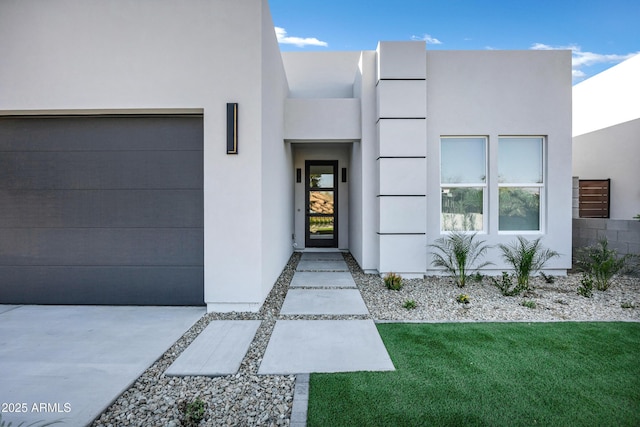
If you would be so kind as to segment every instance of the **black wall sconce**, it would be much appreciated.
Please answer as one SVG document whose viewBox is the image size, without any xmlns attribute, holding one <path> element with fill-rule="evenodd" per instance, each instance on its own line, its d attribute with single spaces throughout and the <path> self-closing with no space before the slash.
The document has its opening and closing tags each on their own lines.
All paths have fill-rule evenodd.
<svg viewBox="0 0 640 427">
<path fill-rule="evenodd" d="M 342 183 L 346 183 L 347 181 L 347 168 L 342 168 L 341 171 L 341 179 Z"/>
<path fill-rule="evenodd" d="M 301 168 L 297 168 L 296 171 L 296 181 L 297 183 L 301 183 L 302 177 Z"/>
<path fill-rule="evenodd" d="M 238 103 L 227 103 L 227 154 L 238 154 Z"/>
</svg>

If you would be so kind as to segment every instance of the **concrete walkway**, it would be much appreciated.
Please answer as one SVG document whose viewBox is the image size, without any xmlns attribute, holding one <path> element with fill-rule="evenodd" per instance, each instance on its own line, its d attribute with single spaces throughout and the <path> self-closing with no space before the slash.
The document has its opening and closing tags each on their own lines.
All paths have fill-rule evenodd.
<svg viewBox="0 0 640 427">
<path fill-rule="evenodd" d="M 198 307 L 34 306 L 0 305 L 0 402 L 10 404 L 2 414 L 2 422 L 29 425 L 40 420 L 47 421 L 61 420 L 65 426 L 85 426 L 98 416 L 205 313 L 205 308 Z"/>
<path fill-rule="evenodd" d="M 369 317 L 369 313 L 352 277 L 341 253 L 315 252 L 305 252 L 302 256 L 281 310 L 281 315 L 312 316 L 321 316 L 321 319 L 281 320 L 277 321 L 258 373 L 263 374 L 300 374 L 318 372 L 381 371 L 394 370 L 394 366 L 378 333 L 374 323 Z M 346 320 L 343 316 L 362 316 L 362 319 Z"/>
<path fill-rule="evenodd" d="M 257 374 L 297 374 L 319 372 L 378 371 L 395 370 L 341 252 L 304 252 L 301 258 L 280 311 L 280 319 L 276 323 Z M 252 341 L 261 321 L 212 321 L 205 330 L 177 359 L 166 371 L 167 375 L 180 376 L 203 375 L 207 376 L 232 375 L 236 373 Z M 296 316 L 295 320 L 286 317 Z"/>
</svg>

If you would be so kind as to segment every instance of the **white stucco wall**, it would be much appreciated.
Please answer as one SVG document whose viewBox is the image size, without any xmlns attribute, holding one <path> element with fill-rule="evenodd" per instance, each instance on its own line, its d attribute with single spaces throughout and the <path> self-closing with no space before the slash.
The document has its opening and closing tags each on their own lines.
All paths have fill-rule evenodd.
<svg viewBox="0 0 640 427">
<path fill-rule="evenodd" d="M 376 51 L 363 51 L 359 60 L 358 69 L 354 83 L 354 96 L 361 101 L 361 117 L 362 129 L 361 142 L 353 144 L 351 157 L 352 167 L 350 184 L 351 194 L 350 217 L 350 251 L 362 269 L 366 272 L 374 273 L 378 271 L 380 252 L 379 237 L 376 232 L 379 228 L 377 164 L 376 160 L 378 156 L 376 124 L 377 120 L 376 105 Z"/>
<path fill-rule="evenodd" d="M 631 58 L 592 77 L 577 84 L 573 88 L 573 137 L 636 119 L 640 117 L 640 54 Z"/>
<path fill-rule="evenodd" d="M 583 179 L 602 179 L 611 178 L 610 218 L 615 219 L 631 219 L 640 212 L 640 170 L 637 163 L 640 158 L 640 92 L 640 54 L 621 63 L 574 86 L 573 93 L 573 175 Z"/>
<path fill-rule="evenodd" d="M 292 141 L 300 140 L 313 141 L 352 141 L 361 139 L 361 106 L 358 99 L 350 98 L 314 98 L 310 99 L 292 98 L 285 101 L 285 140 Z"/>
<path fill-rule="evenodd" d="M 0 114 L 33 113 L 57 114 L 63 112 L 80 114 L 100 112 L 204 112 L 204 168 L 205 300 L 211 309 L 258 309 L 276 269 L 280 269 L 290 244 L 273 236 L 290 227 L 286 223 L 275 225 L 263 219 L 262 209 L 263 200 L 274 196 L 262 182 L 263 165 L 267 163 L 270 172 L 287 164 L 286 147 L 264 156 L 263 141 L 272 149 L 281 134 L 282 95 L 284 90 L 274 36 L 262 43 L 260 38 L 273 31 L 266 0 L 204 1 L 135 0 L 58 0 L 54 1 L 9 0 L 0 2 Z M 226 102 L 239 102 L 239 155 L 226 155 Z M 286 185 L 285 172 L 267 178 L 272 185 Z M 263 258 L 262 238 L 271 238 L 268 263 Z M 276 214 L 283 214 L 288 205 L 280 194 L 277 200 L 285 204 Z"/>
<path fill-rule="evenodd" d="M 284 117 L 285 101 L 289 91 L 278 44 L 275 35 L 271 16 L 266 0 L 262 5 L 262 137 L 261 143 L 262 159 L 260 181 L 262 187 L 261 196 L 262 237 L 261 241 L 262 271 L 262 302 L 268 294 L 291 254 L 293 250 L 290 237 L 294 228 L 293 219 L 294 199 L 293 188 L 294 182 L 292 170 L 293 158 L 291 144 L 284 144 Z"/>
<path fill-rule="evenodd" d="M 610 196 L 610 219 L 629 220 L 640 213 L 640 118 L 634 120 L 577 136 L 573 138 L 573 175 L 583 179 L 611 179 Z"/>
<path fill-rule="evenodd" d="M 569 51 L 427 51 L 427 164 L 427 198 L 428 202 L 427 221 L 427 244 L 439 237 L 440 187 L 439 165 L 440 135 L 475 135 L 489 137 L 488 168 L 488 230 L 483 237 L 489 245 L 514 241 L 515 235 L 498 232 L 497 167 L 497 137 L 504 135 L 545 136 L 546 140 L 545 197 L 542 232 L 528 235 L 529 238 L 543 237 L 543 245 L 561 253 L 563 257 L 552 259 L 547 268 L 563 270 L 571 267 L 571 206 L 572 202 L 571 151 L 571 56 Z M 507 268 L 495 247 L 486 258 L 495 263 L 494 269 L 498 272 Z"/>
<path fill-rule="evenodd" d="M 314 52 L 282 52 L 282 56 L 290 89 L 290 98 L 353 98 L 353 84 L 358 65 L 360 51 L 352 52 L 347 51 L 333 52 L 312 51 Z"/>
<path fill-rule="evenodd" d="M 422 41 L 392 42 L 380 41 L 377 48 L 377 83 L 376 88 L 377 142 L 378 224 L 379 254 L 378 271 L 383 274 L 389 272 L 401 273 L 405 277 L 422 277 L 426 269 L 425 238 L 427 205 L 426 192 L 427 174 L 425 146 L 426 128 L 427 104 L 426 64 L 425 57 L 426 44 Z M 400 140 L 407 135 L 410 142 Z"/>
</svg>

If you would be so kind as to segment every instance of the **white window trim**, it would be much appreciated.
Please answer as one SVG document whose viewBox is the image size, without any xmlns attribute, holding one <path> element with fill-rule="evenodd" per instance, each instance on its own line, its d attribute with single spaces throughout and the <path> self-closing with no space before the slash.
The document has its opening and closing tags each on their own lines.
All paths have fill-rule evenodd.
<svg viewBox="0 0 640 427">
<path fill-rule="evenodd" d="M 449 235 L 455 232 L 470 234 L 476 233 L 482 235 L 487 235 L 489 223 L 488 219 L 489 215 L 488 185 L 489 179 L 489 136 L 485 135 L 441 135 L 439 142 L 439 156 L 438 171 L 440 184 L 438 197 L 439 201 L 439 209 L 438 213 L 439 223 L 440 235 Z M 442 182 L 442 140 L 447 139 L 461 139 L 464 138 L 482 138 L 485 142 L 484 146 L 485 152 L 485 178 L 484 183 L 462 183 L 458 184 Z M 483 188 L 483 221 L 482 230 L 464 230 L 460 231 L 448 230 L 443 230 L 442 211 L 442 188 Z"/>
<path fill-rule="evenodd" d="M 547 137 L 542 135 L 498 135 L 498 151 L 501 138 L 520 139 L 540 138 L 542 141 L 542 183 L 497 183 L 497 212 L 496 227 L 497 225 L 499 235 L 535 235 L 533 236 L 544 235 L 546 232 L 546 197 L 547 175 Z M 540 188 L 539 224 L 539 230 L 500 230 L 499 214 L 500 210 L 499 199 L 499 192 L 500 188 L 507 188 L 510 187 Z"/>
</svg>

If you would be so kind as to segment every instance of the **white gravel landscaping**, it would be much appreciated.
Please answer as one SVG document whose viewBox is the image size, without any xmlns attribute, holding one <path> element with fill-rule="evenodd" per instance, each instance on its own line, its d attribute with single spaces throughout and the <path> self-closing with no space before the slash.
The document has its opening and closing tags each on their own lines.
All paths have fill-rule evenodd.
<svg viewBox="0 0 640 427">
<path fill-rule="evenodd" d="M 256 375 L 276 321 L 282 319 L 373 319 L 377 321 L 422 321 L 426 322 L 513 321 L 640 321 L 640 278 L 624 276 L 616 278 L 610 289 L 604 292 L 594 291 L 592 299 L 576 294 L 581 278 L 576 274 L 558 278 L 552 285 L 539 278 L 532 279 L 533 290 L 528 296 L 506 297 L 485 277 L 480 283 L 471 281 L 463 288 L 458 288 L 450 278 L 439 277 L 405 280 L 403 288 L 398 291 L 387 290 L 381 277 L 363 274 L 350 254 L 345 254 L 345 259 L 371 315 L 351 316 L 330 316 L 280 315 L 280 310 L 301 255 L 296 253 L 292 257 L 280 276 L 265 303 L 258 313 L 206 314 L 94 422 L 93 426 L 182 426 L 182 406 L 197 399 L 203 400 L 207 406 L 201 426 L 269 426 L 290 425 L 295 382 L 295 375 Z M 262 320 L 261 324 L 237 375 L 218 377 L 167 377 L 163 372 L 211 321 L 220 319 L 231 320 Z M 465 305 L 455 301 L 459 294 L 467 294 L 471 303 Z M 414 300 L 417 308 L 407 309 L 402 306 L 408 300 Z M 535 308 L 529 308 L 522 305 L 523 300 L 535 302 Z"/>
<path fill-rule="evenodd" d="M 512 321 L 640 321 L 640 277 L 620 276 L 613 280 L 613 285 L 605 292 L 594 290 L 592 298 L 585 298 L 577 293 L 577 289 L 580 285 L 581 274 L 570 274 L 564 277 L 556 277 L 554 283 L 547 283 L 540 277 L 532 277 L 531 284 L 533 291 L 526 295 L 506 297 L 491 282 L 490 278 L 486 277 L 480 282 L 468 281 L 464 288 L 457 287 L 453 279 L 446 277 L 428 277 L 424 279 L 415 279 L 403 280 L 404 285 L 400 291 L 388 290 L 379 276 L 367 275 L 355 270 L 353 275 L 372 317 L 378 321 L 423 321 L 427 322 Z M 457 303 L 456 299 L 462 293 L 469 297 L 470 304 Z M 407 309 L 402 306 L 408 300 L 415 300 L 416 309 Z M 536 308 L 529 308 L 522 305 L 523 301 L 533 301 Z M 622 308 L 629 305 L 636 308 Z"/>
</svg>

